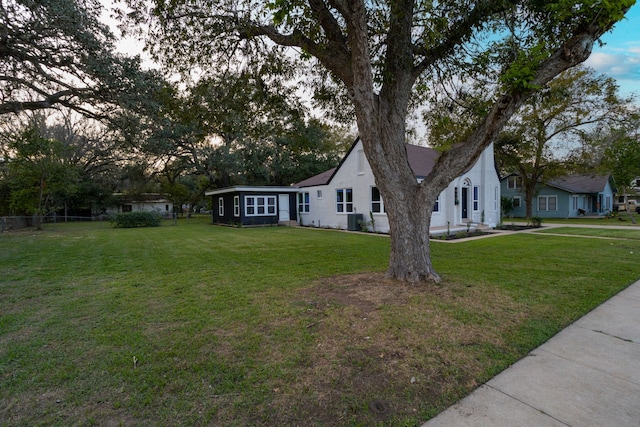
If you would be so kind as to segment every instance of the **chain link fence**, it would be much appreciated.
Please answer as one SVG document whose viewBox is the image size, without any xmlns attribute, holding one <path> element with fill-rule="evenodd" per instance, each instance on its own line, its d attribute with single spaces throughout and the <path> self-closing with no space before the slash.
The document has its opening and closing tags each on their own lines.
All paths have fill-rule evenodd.
<svg viewBox="0 0 640 427">
<path fill-rule="evenodd" d="M 35 228 L 38 222 L 38 218 L 35 216 L 2 216 L 0 219 L 0 231 L 4 232 Z M 42 225 L 47 224 L 56 224 L 74 222 L 108 222 L 110 219 L 108 215 L 91 216 L 70 216 L 49 215 L 42 217 L 40 222 Z"/>
</svg>

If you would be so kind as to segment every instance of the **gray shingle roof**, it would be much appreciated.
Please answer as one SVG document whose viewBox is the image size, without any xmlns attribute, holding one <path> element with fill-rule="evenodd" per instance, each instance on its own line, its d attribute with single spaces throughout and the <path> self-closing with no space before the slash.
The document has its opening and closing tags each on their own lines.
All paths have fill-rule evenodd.
<svg viewBox="0 0 640 427">
<path fill-rule="evenodd" d="M 433 168 L 439 155 L 439 152 L 431 148 L 407 144 L 406 146 L 409 164 L 417 178 L 425 178 Z M 307 187 L 328 184 L 335 173 L 342 165 L 342 161 L 339 166 L 326 171 L 297 183 L 293 186 L 300 187 Z M 357 139 L 347 154 L 346 153 L 345 158 L 349 155 L 351 151 L 357 142 Z"/>
<path fill-rule="evenodd" d="M 571 193 L 596 193 L 601 192 L 604 190 L 609 179 L 609 175 L 569 175 L 548 181 L 548 185 L 564 190 Z"/>
</svg>

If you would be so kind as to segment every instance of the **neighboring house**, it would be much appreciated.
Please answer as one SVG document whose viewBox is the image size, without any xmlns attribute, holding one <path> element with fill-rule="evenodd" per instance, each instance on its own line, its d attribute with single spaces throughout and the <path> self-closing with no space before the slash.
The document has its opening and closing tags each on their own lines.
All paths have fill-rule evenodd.
<svg viewBox="0 0 640 427">
<path fill-rule="evenodd" d="M 282 187 L 236 186 L 207 191 L 204 195 L 212 197 L 212 220 L 214 224 L 225 224 L 243 226 L 250 226 L 283 224 L 287 225 L 297 221 L 296 205 L 298 189 L 293 187 Z"/>
<path fill-rule="evenodd" d="M 532 216 L 547 218 L 560 218 L 577 217 L 583 215 L 604 215 L 609 213 L 613 210 L 614 192 L 611 175 L 569 175 L 552 180 L 544 185 L 538 185 L 532 201 Z M 524 217 L 526 213 L 526 205 L 521 176 L 517 174 L 511 174 L 501 179 L 501 196 L 513 199 L 514 210 L 510 214 L 515 217 Z"/>
<path fill-rule="evenodd" d="M 298 201 L 299 223 L 305 226 L 335 228 L 354 230 L 360 230 L 359 220 L 367 223 L 369 229 L 374 228 L 371 220 L 373 216 L 376 231 L 389 232 L 389 224 L 384 206 L 384 202 L 375 184 L 373 173 L 364 153 L 361 140 L 357 139 L 337 168 L 332 169 L 303 181 L 294 185 L 299 188 Z M 492 144 L 482 154 L 474 166 L 467 172 L 454 180 L 440 195 L 435 205 L 431 221 L 432 228 L 449 226 L 452 230 L 465 228 L 469 222 L 495 227 L 499 221 L 500 205 L 500 181 L 496 171 Z M 419 182 L 429 174 L 439 154 L 435 149 L 411 145 L 406 145 L 409 163 Z"/>
<path fill-rule="evenodd" d="M 171 217 L 173 214 L 173 203 L 160 194 L 156 193 L 144 193 L 137 195 L 129 196 L 122 193 L 115 193 L 114 195 L 118 201 L 118 205 L 106 208 L 106 213 L 110 214 L 114 213 L 137 212 L 155 212 L 167 217 Z"/>
</svg>

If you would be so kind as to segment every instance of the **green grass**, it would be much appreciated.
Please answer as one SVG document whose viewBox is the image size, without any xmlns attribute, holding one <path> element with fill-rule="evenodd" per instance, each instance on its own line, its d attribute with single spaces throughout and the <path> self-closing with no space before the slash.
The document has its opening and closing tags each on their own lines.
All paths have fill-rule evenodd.
<svg viewBox="0 0 640 427">
<path fill-rule="evenodd" d="M 586 236 L 607 238 L 640 240 L 640 227 L 636 228 L 622 229 L 590 228 L 568 227 L 556 227 L 549 229 L 542 229 L 536 232 L 543 233 L 562 234 L 567 235 Z"/>
<path fill-rule="evenodd" d="M 419 425 L 571 322 L 639 278 L 640 240 L 594 240 L 523 233 L 450 245 L 431 244 L 435 266 L 444 279 L 441 285 L 416 288 L 380 280 L 388 260 L 389 240 L 380 236 L 282 227 L 234 229 L 208 225 L 204 218 L 154 228 L 118 229 L 99 224 L 50 224 L 41 232 L 24 231 L 0 234 L 0 425 Z M 373 414 L 369 402 L 384 399 L 393 409 L 390 414 Z"/>
<path fill-rule="evenodd" d="M 634 212 L 630 213 L 636 222 L 635 224 L 631 220 L 628 212 L 621 212 L 609 217 L 596 217 L 592 216 L 571 218 L 542 218 L 542 224 L 574 224 L 607 226 L 639 226 L 640 222 L 640 215 Z M 528 221 L 524 218 L 505 218 L 503 223 L 508 224 L 512 222 L 523 222 Z"/>
</svg>

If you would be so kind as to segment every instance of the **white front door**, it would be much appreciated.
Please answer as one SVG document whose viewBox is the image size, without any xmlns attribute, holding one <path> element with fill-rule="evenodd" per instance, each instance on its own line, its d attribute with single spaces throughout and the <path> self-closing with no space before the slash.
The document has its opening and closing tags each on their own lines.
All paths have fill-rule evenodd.
<svg viewBox="0 0 640 427">
<path fill-rule="evenodd" d="M 278 207 L 279 211 L 278 220 L 281 222 L 290 220 L 289 205 L 289 195 L 287 194 L 279 194 L 279 200 Z"/>
</svg>

